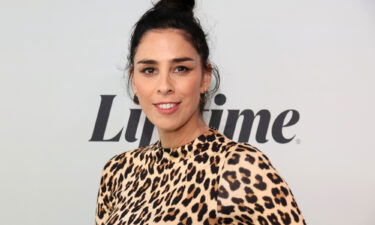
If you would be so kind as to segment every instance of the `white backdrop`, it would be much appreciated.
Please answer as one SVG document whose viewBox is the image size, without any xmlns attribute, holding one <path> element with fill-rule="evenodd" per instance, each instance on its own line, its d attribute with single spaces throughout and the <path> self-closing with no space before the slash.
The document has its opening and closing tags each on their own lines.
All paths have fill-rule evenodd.
<svg viewBox="0 0 375 225">
<path fill-rule="evenodd" d="M 198 0 L 196 12 L 209 36 L 213 62 L 217 64 L 221 72 L 222 84 L 219 92 L 225 95 L 228 101 L 222 106 L 211 104 L 212 108 L 223 110 L 222 131 L 229 109 L 260 111 L 265 108 L 271 112 L 271 122 L 284 110 L 293 109 L 299 112 L 300 118 L 295 125 L 284 128 L 284 136 L 289 137 L 295 136 L 291 142 L 283 144 L 276 142 L 269 131 L 267 135 L 268 143 L 257 143 L 252 130 L 249 142 L 262 150 L 271 160 L 291 188 L 308 224 L 325 225 L 374 225 L 375 177 L 373 130 L 375 123 L 374 89 L 375 79 L 375 0 L 310 0 L 306 1 L 288 0 L 250 1 Z M 1 224 L 14 225 L 34 224 L 39 225 L 94 224 L 96 198 L 100 180 L 100 173 L 106 161 L 115 154 L 136 148 L 139 142 L 126 142 L 123 132 L 119 141 L 90 141 L 97 117 L 102 95 L 115 95 L 105 133 L 104 139 L 112 139 L 122 128 L 126 129 L 131 108 L 138 108 L 127 98 L 122 69 L 125 65 L 130 31 L 134 23 L 151 5 L 150 0 L 127 1 L 123 0 L 90 1 L 0 0 L 0 90 L 1 94 L 0 117 L 1 152 L 0 167 Z M 140 137 L 144 118 L 143 114 L 136 136 Z M 236 128 L 234 139 L 238 138 L 239 128 Z"/>
</svg>

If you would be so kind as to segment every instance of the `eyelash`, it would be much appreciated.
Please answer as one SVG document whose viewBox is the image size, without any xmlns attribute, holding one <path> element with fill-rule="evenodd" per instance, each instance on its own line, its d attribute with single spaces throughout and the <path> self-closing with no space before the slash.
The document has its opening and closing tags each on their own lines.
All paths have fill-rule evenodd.
<svg viewBox="0 0 375 225">
<path fill-rule="evenodd" d="M 178 66 L 177 68 L 176 66 L 176 70 L 178 68 L 182 68 L 185 69 L 181 72 L 186 72 L 190 71 L 190 69 L 184 66 Z"/>
<path fill-rule="evenodd" d="M 155 68 L 149 67 L 145 68 L 140 71 L 145 74 L 151 74 L 155 71 Z M 191 70 L 192 69 L 190 69 L 185 66 L 177 66 L 175 70 L 181 68 L 184 70 L 180 71 L 176 71 L 179 72 L 187 72 Z M 150 73 L 149 73 L 146 71 L 150 70 L 154 71 Z"/>
<path fill-rule="evenodd" d="M 149 68 L 145 68 L 141 70 L 141 72 L 147 74 L 151 74 L 146 72 L 146 71 L 151 69 L 152 70 L 156 70 L 153 68 L 147 67 Z"/>
</svg>

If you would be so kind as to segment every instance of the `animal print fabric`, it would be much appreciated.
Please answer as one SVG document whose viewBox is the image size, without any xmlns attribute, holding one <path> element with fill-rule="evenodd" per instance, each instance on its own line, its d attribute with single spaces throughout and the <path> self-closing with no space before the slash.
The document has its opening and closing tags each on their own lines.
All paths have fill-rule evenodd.
<svg viewBox="0 0 375 225">
<path fill-rule="evenodd" d="M 210 129 L 189 143 L 175 148 L 163 148 L 160 140 L 148 146 L 117 154 L 107 161 L 102 172 L 97 199 L 96 216 L 95 220 L 96 225 L 165 224 L 183 225 L 187 224 L 202 224 L 206 225 L 223 224 L 285 225 L 293 225 L 306 224 L 290 188 L 273 166 L 265 154 L 256 148 L 247 143 L 241 143 L 233 141 L 214 128 Z"/>
</svg>

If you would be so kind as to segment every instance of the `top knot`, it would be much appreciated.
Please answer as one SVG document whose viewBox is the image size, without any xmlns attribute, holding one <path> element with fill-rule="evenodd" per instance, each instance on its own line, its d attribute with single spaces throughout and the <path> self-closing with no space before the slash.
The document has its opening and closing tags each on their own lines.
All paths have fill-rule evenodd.
<svg viewBox="0 0 375 225">
<path fill-rule="evenodd" d="M 155 4 L 154 7 L 155 10 L 158 10 L 166 12 L 183 12 L 192 13 L 195 5 L 195 1 L 193 0 L 161 0 Z"/>
</svg>

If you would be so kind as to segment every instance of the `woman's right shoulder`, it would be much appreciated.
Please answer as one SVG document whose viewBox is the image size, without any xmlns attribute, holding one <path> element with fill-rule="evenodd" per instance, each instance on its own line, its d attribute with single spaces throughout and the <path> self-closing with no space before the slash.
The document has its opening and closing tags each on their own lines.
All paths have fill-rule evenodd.
<svg viewBox="0 0 375 225">
<path fill-rule="evenodd" d="M 104 166 L 103 171 L 109 172 L 113 174 L 120 170 L 124 168 L 126 164 L 133 164 L 134 162 L 133 160 L 135 156 L 147 152 L 147 150 L 151 145 L 149 146 L 139 147 L 131 150 L 119 152 L 112 156 L 108 159 L 107 160 Z"/>
</svg>

